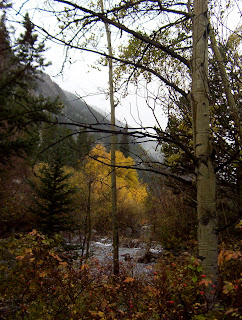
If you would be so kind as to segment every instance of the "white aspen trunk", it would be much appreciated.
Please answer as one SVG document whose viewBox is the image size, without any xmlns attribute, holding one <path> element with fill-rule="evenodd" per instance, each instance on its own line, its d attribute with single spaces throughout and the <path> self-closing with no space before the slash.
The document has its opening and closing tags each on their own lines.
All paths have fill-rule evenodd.
<svg viewBox="0 0 242 320">
<path fill-rule="evenodd" d="M 207 0 L 194 0 L 193 35 L 193 50 L 192 73 L 192 99 L 193 121 L 194 146 L 195 154 L 197 158 L 196 170 L 197 182 L 197 205 L 198 227 L 198 245 L 199 255 L 202 260 L 202 264 L 204 272 L 215 284 L 217 283 L 218 269 L 217 265 L 218 247 L 218 237 L 216 231 L 217 226 L 216 205 L 216 179 L 213 164 L 210 158 L 212 149 L 211 144 L 210 121 L 208 82 L 208 38 L 209 28 Z M 208 293 L 208 301 L 211 298 Z"/>
<path fill-rule="evenodd" d="M 112 215 L 112 221 L 113 243 L 113 274 L 118 276 L 119 272 L 119 237 L 118 226 L 117 205 L 117 199 L 116 176 L 116 171 L 115 167 L 116 163 L 116 154 L 115 156 L 116 148 L 116 135 L 112 133 L 111 138 L 111 193 Z M 112 56 L 111 33 L 108 24 L 105 22 L 105 27 L 107 39 L 109 60 L 108 58 L 109 66 L 109 91 L 111 111 L 111 130 L 115 131 L 115 110 L 114 99 L 113 76 L 113 65 Z M 104 12 L 103 0 L 100 0 L 102 12 Z"/>
</svg>

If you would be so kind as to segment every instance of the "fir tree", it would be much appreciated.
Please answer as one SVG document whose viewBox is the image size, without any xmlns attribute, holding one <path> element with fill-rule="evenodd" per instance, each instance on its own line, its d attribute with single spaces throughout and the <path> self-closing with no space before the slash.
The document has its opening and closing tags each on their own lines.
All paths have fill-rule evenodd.
<svg viewBox="0 0 242 320">
<path fill-rule="evenodd" d="M 57 153 L 60 154 L 64 165 L 69 166 L 74 168 L 78 168 L 85 158 L 90 151 L 94 140 L 92 135 L 84 131 L 79 132 L 78 134 L 73 132 L 72 130 L 65 126 L 56 124 L 49 126 L 51 125 L 46 124 L 43 128 L 41 136 L 41 142 L 39 145 L 37 158 L 39 162 L 44 162 L 48 163 Z"/>
<path fill-rule="evenodd" d="M 24 156 L 32 151 L 38 142 L 39 136 L 39 124 L 43 121 L 47 121 L 49 116 L 47 111 L 56 112 L 58 108 L 56 101 L 52 102 L 34 95 L 33 90 L 34 82 L 42 68 L 46 65 L 43 58 L 44 47 L 43 43 L 38 43 L 37 36 L 33 34 L 33 26 L 28 15 L 25 16 L 23 24 L 25 28 L 25 32 L 21 34 L 17 42 L 12 44 L 6 25 L 6 13 L 1 17 L 0 26 L 0 70 L 1 74 L 0 83 L 0 103 L 1 107 L 0 112 L 0 163 L 7 164 L 13 156 Z"/>
<path fill-rule="evenodd" d="M 94 142 L 94 137 L 90 134 L 86 133 L 88 132 L 82 131 L 84 132 L 79 132 L 79 133 L 75 142 L 75 148 L 76 162 L 82 163 L 82 162 L 92 149 L 92 145 Z"/>
<path fill-rule="evenodd" d="M 5 24 L 6 19 L 6 15 L 5 13 L 1 16 L 0 23 L 0 68 L 1 72 L 5 71 L 5 73 L 9 66 L 8 64 L 9 60 L 9 56 L 12 54 L 10 44 L 10 39 L 8 31 Z"/>
<path fill-rule="evenodd" d="M 76 156 L 76 142 L 73 136 L 73 132 L 65 126 L 55 124 L 51 126 L 45 124 L 41 135 L 41 142 L 38 149 L 39 154 L 38 155 L 38 161 L 43 162 L 49 163 L 54 158 L 59 155 L 61 158 L 63 165 L 74 167 L 77 161 Z"/>
<path fill-rule="evenodd" d="M 36 228 L 40 230 L 45 234 L 52 235 L 61 231 L 73 231 L 72 200 L 75 193 L 76 189 L 70 185 L 69 180 L 71 174 L 65 173 L 65 171 L 59 154 L 50 164 L 44 164 L 42 168 L 39 171 L 39 183 L 31 181 L 30 184 L 36 194 L 36 198 L 34 200 L 34 204 L 30 210 L 34 214 L 36 223 Z"/>
</svg>

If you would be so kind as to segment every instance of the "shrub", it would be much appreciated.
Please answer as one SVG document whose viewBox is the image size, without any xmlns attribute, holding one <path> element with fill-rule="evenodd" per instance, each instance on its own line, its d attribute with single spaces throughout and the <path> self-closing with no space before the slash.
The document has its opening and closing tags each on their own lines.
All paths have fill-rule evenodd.
<svg viewBox="0 0 242 320">
<path fill-rule="evenodd" d="M 98 320 L 131 319 L 202 320 L 208 319 L 217 320 L 241 319 L 240 310 L 241 279 L 239 273 L 231 274 L 226 264 L 235 264 L 242 258 L 240 253 L 224 251 L 220 255 L 221 282 L 218 290 L 203 273 L 199 260 L 186 255 L 175 257 L 171 254 L 154 266 L 148 266 L 141 274 L 134 276 L 133 262 L 121 264 L 119 278 L 112 275 L 111 257 L 101 263 L 95 259 L 90 259 L 88 263 L 80 259 L 75 260 L 71 254 L 60 249 L 60 238 L 50 239 L 33 230 L 30 234 L 2 241 L 0 248 L 2 255 L 0 268 L 1 276 L 1 296 L 0 305 L 1 319 L 8 320 L 12 319 L 41 320 L 49 319 Z M 212 287 L 213 292 L 214 304 L 218 306 L 213 310 L 208 309 L 209 305 L 206 296 L 206 291 Z"/>
</svg>

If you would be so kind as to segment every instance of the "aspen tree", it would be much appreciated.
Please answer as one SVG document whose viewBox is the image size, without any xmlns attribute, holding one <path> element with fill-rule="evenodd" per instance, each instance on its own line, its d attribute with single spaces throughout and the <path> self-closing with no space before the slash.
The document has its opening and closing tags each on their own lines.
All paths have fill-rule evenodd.
<svg viewBox="0 0 242 320">
<path fill-rule="evenodd" d="M 213 164 L 210 157 L 212 150 L 210 126 L 209 98 L 208 79 L 208 48 L 209 26 L 207 1 L 201 0 L 194 0 L 194 6 L 193 29 L 193 48 L 192 71 L 192 100 L 193 122 L 194 150 L 197 160 L 195 165 L 197 190 L 197 206 L 198 228 L 198 250 L 206 276 L 210 278 L 216 283 L 217 279 L 218 236 L 216 230 L 217 226 L 216 205 L 216 179 Z"/>
<path fill-rule="evenodd" d="M 113 241 L 113 271 L 114 275 L 119 274 L 119 240 L 118 227 L 117 206 L 117 198 L 116 175 L 116 171 L 115 167 L 116 163 L 115 156 L 117 142 L 116 135 L 112 133 L 111 138 L 111 192 L 112 214 L 112 219 Z M 107 23 L 105 23 L 106 36 L 107 36 L 108 51 L 109 59 L 108 57 L 109 73 L 109 92 L 111 112 L 111 129 L 115 131 L 115 107 L 114 98 L 113 75 L 113 68 L 112 57 L 111 32 Z M 102 12 L 104 12 L 103 0 L 100 1 Z"/>
</svg>

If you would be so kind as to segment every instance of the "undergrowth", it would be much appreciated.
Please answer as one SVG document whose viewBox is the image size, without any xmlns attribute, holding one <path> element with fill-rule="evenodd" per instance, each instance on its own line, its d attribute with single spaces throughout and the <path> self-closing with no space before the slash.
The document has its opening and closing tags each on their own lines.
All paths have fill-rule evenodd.
<svg viewBox="0 0 242 320">
<path fill-rule="evenodd" d="M 220 276 L 220 281 L 218 285 L 213 284 L 204 274 L 199 260 L 188 256 L 175 257 L 171 255 L 166 257 L 154 266 L 149 266 L 140 274 L 135 276 L 133 263 L 121 265 L 121 271 L 119 277 L 113 277 L 110 260 L 101 263 L 95 259 L 90 259 L 89 261 L 77 260 L 71 254 L 58 249 L 58 239 L 49 239 L 34 230 L 29 234 L 1 241 L 0 246 L 1 253 L 0 272 L 1 276 L 0 319 L 5 320 L 11 319 L 42 320 L 55 319 L 59 320 L 66 319 L 97 319 L 101 320 L 162 319 L 172 320 L 181 319 L 189 320 L 220 319 L 242 319 L 240 315 L 241 275 L 239 268 L 241 261 L 241 252 L 222 248 L 219 256 Z M 209 289 L 210 304 L 207 299 Z"/>
</svg>

